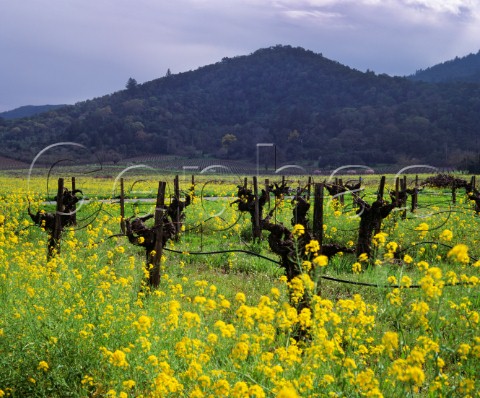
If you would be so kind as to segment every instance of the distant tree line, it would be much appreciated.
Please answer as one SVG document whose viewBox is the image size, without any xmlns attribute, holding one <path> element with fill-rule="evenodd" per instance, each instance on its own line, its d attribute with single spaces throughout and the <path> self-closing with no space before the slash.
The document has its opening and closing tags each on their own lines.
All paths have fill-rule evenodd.
<svg viewBox="0 0 480 398">
<path fill-rule="evenodd" d="M 15 120 L 0 120 L 1 153 L 17 153 L 20 159 L 30 160 L 39 148 L 60 140 L 75 141 L 115 159 L 146 154 L 168 154 L 191 157 L 206 157 L 254 160 L 256 142 L 275 143 L 279 162 L 295 161 L 320 167 L 332 167 L 346 163 L 381 164 L 424 162 L 442 167 L 462 164 L 480 152 L 479 132 L 480 120 L 480 84 L 464 82 L 430 83 L 354 70 L 307 50 L 285 46 L 277 46 L 256 51 L 250 55 L 224 59 L 218 63 L 180 74 L 167 73 L 164 77 L 140 85 L 131 77 L 127 82 L 125 90 L 32 117 Z"/>
<path fill-rule="evenodd" d="M 436 83 L 445 82 L 463 82 L 480 83 L 480 50 L 475 54 L 470 54 L 464 57 L 456 57 L 455 59 L 444 62 L 426 69 L 417 71 L 415 74 L 409 77 L 412 80 Z"/>
</svg>

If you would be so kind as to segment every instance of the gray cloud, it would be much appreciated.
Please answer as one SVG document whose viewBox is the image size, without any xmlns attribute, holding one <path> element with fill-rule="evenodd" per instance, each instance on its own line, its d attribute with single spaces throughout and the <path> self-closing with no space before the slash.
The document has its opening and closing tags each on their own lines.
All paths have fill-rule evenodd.
<svg viewBox="0 0 480 398">
<path fill-rule="evenodd" d="M 142 82 L 163 76 L 169 67 L 173 73 L 190 70 L 231 56 L 248 54 L 259 48 L 280 44 L 287 44 L 304 47 L 360 70 L 370 69 L 378 73 L 404 75 L 446 60 L 478 51 L 480 32 L 480 6 L 477 0 L 200 0 L 178 0 L 174 2 L 163 0 L 99 0 L 95 1 L 75 0 L 2 0 L 0 7 L 0 111 L 27 104 L 70 103 L 114 92 L 123 88 L 128 78 L 133 77 Z"/>
</svg>

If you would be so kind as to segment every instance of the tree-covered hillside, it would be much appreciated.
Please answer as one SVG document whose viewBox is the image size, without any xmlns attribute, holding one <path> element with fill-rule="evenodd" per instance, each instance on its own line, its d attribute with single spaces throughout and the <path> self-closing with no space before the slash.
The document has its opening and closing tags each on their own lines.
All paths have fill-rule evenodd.
<svg viewBox="0 0 480 398">
<path fill-rule="evenodd" d="M 7 119 L 16 119 L 20 118 L 29 117 L 42 113 L 54 110 L 62 107 L 66 105 L 41 105 L 37 106 L 33 105 L 22 106 L 5 112 L 0 112 L 0 118 Z"/>
<path fill-rule="evenodd" d="M 408 78 L 417 81 L 422 81 L 435 83 L 442 82 L 468 82 L 480 84 L 480 50 L 475 54 L 470 54 L 464 57 L 456 57 L 455 59 L 444 62 L 423 70 L 418 71 Z"/>
<path fill-rule="evenodd" d="M 307 50 L 285 46 L 277 46 L 256 51 L 250 55 L 224 59 L 218 63 L 180 74 L 173 74 L 142 84 L 130 79 L 125 90 L 30 118 L 12 121 L 0 121 L 1 152 L 18 153 L 20 158 L 29 161 L 36 150 L 57 141 L 73 141 L 81 143 L 108 157 L 128 157 L 143 154 L 170 154 L 195 157 L 206 156 L 235 159 L 254 159 L 256 143 L 276 143 L 279 161 L 302 161 L 322 167 L 351 163 L 372 164 L 422 161 L 437 165 L 454 165 L 479 150 L 478 136 L 480 123 L 480 85 L 461 83 L 438 85 L 354 70 Z"/>
</svg>

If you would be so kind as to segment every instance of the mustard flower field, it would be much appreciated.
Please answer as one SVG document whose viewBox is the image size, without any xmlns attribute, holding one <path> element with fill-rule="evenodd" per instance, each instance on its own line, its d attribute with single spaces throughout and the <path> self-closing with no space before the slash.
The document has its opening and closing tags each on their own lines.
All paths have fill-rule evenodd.
<svg viewBox="0 0 480 398">
<path fill-rule="evenodd" d="M 27 211 L 54 211 L 55 181 L 47 188 L 43 177 L 31 177 L 28 186 L 23 178 L 0 175 L 0 397 L 283 397 L 480 397 L 480 218 L 466 196 L 459 191 L 454 205 L 449 192 L 431 188 L 421 191 L 416 212 L 394 211 L 383 221 L 381 231 L 374 236 L 371 256 L 340 253 L 330 258 L 323 256 L 318 242 L 312 240 L 298 257 L 299 276 L 287 281 L 278 256 L 269 249 L 267 230 L 260 242 L 252 242 L 250 217 L 241 214 L 231 204 L 235 199 L 236 181 L 199 181 L 178 240 L 168 242 L 161 258 L 161 285 L 155 289 L 149 285 L 145 249 L 130 242 L 120 231 L 121 218 L 114 178 L 82 177 L 76 183 L 87 199 L 78 206 L 77 225 L 66 228 L 61 235 L 60 251 L 48 257 L 48 234 L 41 225 L 34 225 Z M 336 200 L 324 201 L 324 243 L 337 243 L 351 248 L 356 244 L 359 220 L 348 195 L 343 206 Z M 296 242 L 305 232 L 301 226 L 291 226 L 292 204 L 286 197 L 275 212 L 275 221 L 289 227 Z M 132 200 L 126 204 L 126 216 L 153 212 L 153 203 Z M 128 191 L 155 196 L 157 180 L 142 178 Z M 378 177 L 372 176 L 364 194 L 374 196 Z M 310 307 L 297 306 L 302 297 L 308 297 Z M 188 181 L 181 185 L 182 192 L 191 188 Z M 197 254 L 223 250 L 217 254 Z"/>
</svg>

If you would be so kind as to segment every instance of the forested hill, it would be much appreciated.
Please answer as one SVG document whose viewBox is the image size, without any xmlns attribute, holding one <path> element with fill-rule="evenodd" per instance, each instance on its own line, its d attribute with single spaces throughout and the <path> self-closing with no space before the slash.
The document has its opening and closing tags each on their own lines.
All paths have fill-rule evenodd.
<svg viewBox="0 0 480 398">
<path fill-rule="evenodd" d="M 456 57 L 455 59 L 447 61 L 417 72 L 413 75 L 408 77 L 413 80 L 437 83 L 440 82 L 470 82 L 480 84 L 480 50 L 475 54 L 470 54 L 464 57 Z"/>
<path fill-rule="evenodd" d="M 206 156 L 235 159 L 254 159 L 256 143 L 276 143 L 279 162 L 300 161 L 321 167 L 357 163 L 365 164 L 419 162 L 439 165 L 456 164 L 479 150 L 480 102 L 480 86 L 462 83 L 437 85 L 357 71 L 307 50 L 284 45 L 259 50 L 250 55 L 224 59 L 217 63 L 184 73 L 173 74 L 139 85 L 131 78 L 126 90 L 33 117 L 12 121 L 0 121 L 1 152 L 11 154 L 16 152 L 21 159 L 29 161 L 38 149 L 58 141 L 74 141 L 85 145 L 106 158 L 137 156 L 143 154 L 170 154 L 195 157 Z"/>
<path fill-rule="evenodd" d="M 0 114 L 0 118 L 7 119 L 16 119 L 20 118 L 29 117 L 42 113 L 54 110 L 66 105 L 41 105 L 39 106 L 29 105 L 26 106 L 22 106 L 18 108 L 9 111 L 1 112 Z"/>
</svg>

